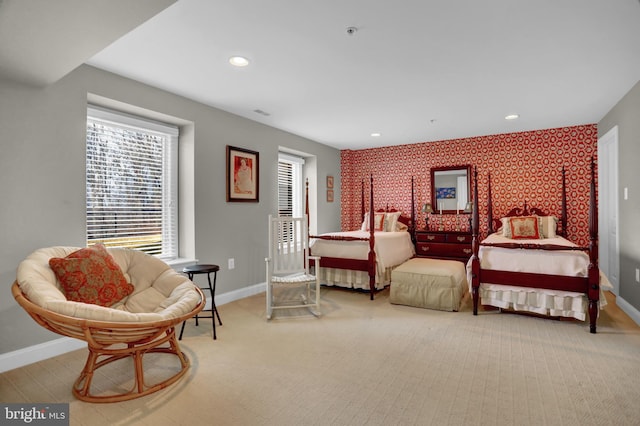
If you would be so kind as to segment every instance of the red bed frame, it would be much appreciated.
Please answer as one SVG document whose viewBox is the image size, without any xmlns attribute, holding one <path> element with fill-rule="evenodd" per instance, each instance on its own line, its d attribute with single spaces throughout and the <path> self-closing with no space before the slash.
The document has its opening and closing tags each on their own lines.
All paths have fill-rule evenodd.
<svg viewBox="0 0 640 426">
<path fill-rule="evenodd" d="M 591 165 L 590 199 L 589 208 L 589 233 L 590 243 L 588 247 L 576 247 L 570 248 L 553 244 L 539 245 L 520 243 L 490 244 L 481 243 L 478 238 L 479 220 L 478 197 L 478 170 L 474 169 L 473 194 L 472 233 L 472 243 L 473 253 L 471 260 L 473 315 L 477 315 L 479 299 L 479 287 L 481 282 L 568 291 L 584 293 L 588 299 L 588 308 L 591 333 L 596 333 L 597 312 L 600 293 L 600 279 L 598 265 L 598 225 L 595 178 L 595 164 L 592 157 Z M 587 277 L 577 277 L 481 269 L 478 252 L 481 245 L 513 249 L 560 250 L 574 250 L 585 251 L 589 256 L 589 263 Z M 565 172 L 563 167 L 562 174 L 562 211 L 560 217 L 559 235 L 566 236 L 567 213 L 566 204 L 566 195 Z M 535 208 L 527 208 L 526 202 L 523 208 L 514 208 L 505 216 L 520 216 L 532 214 L 546 216 L 547 214 Z M 494 233 L 494 226 L 500 223 L 493 220 L 491 192 L 491 180 L 489 174 L 488 185 L 488 217 L 489 233 Z"/>
<path fill-rule="evenodd" d="M 375 215 L 369 214 L 369 237 L 364 238 L 330 235 L 308 236 L 312 238 L 339 241 L 368 241 L 369 245 L 368 260 L 327 257 L 323 256 L 320 261 L 320 267 L 361 271 L 366 271 L 369 277 L 370 299 L 374 301 L 374 296 L 376 292 L 375 284 L 376 270 L 376 254 L 374 250 L 375 244 L 374 225 Z M 408 226 L 408 231 L 413 237 L 413 225 L 415 221 L 414 179 L 412 176 L 411 181 L 411 219 L 401 215 L 398 220 Z M 371 174 L 369 189 L 369 205 L 368 211 L 387 212 L 397 211 L 389 208 L 374 210 L 373 183 L 373 177 Z M 363 179 L 361 187 L 361 213 L 360 217 L 364 217 L 365 213 L 365 184 Z M 309 213 L 308 190 L 308 183 L 307 181 L 306 200 L 306 204 L 305 211 L 308 217 Z"/>
</svg>

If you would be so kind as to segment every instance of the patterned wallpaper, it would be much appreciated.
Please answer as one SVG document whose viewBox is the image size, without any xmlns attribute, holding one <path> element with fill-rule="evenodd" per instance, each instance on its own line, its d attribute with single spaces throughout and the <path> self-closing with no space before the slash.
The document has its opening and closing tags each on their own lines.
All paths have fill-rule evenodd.
<svg viewBox="0 0 640 426">
<path fill-rule="evenodd" d="M 528 207 L 536 207 L 560 217 L 561 205 L 561 170 L 564 165 L 566 172 L 568 215 L 567 238 L 580 245 L 588 245 L 588 212 L 591 157 L 597 154 L 597 124 L 569 127 L 504 134 L 358 150 L 345 150 L 341 152 L 341 176 L 342 210 L 341 225 L 343 230 L 358 229 L 361 223 L 361 180 L 365 179 L 365 204 L 368 209 L 369 175 L 374 175 L 374 208 L 395 207 L 410 216 L 411 206 L 411 176 L 414 180 L 417 228 L 424 228 L 425 214 L 420 211 L 422 205 L 431 199 L 430 168 L 469 164 L 478 169 L 478 180 L 481 236 L 487 234 L 487 180 L 491 173 L 494 218 L 498 218 L 514 207 L 522 207 L 526 200 Z M 457 215 L 444 215 L 445 230 L 455 230 Z M 432 230 L 437 219 L 431 216 Z M 469 229 L 466 220 L 462 229 Z"/>
</svg>

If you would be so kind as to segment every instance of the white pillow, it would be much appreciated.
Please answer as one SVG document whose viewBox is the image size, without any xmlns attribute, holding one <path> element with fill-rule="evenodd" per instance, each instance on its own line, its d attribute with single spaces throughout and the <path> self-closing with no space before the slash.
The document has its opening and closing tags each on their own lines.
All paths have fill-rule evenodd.
<svg viewBox="0 0 640 426">
<path fill-rule="evenodd" d="M 384 231 L 388 232 L 392 232 L 396 231 L 398 219 L 401 214 L 401 212 L 388 212 L 385 214 L 385 218 Z"/>
<path fill-rule="evenodd" d="M 369 214 L 368 212 L 364 214 L 364 216 L 363 221 L 361 225 L 361 231 L 364 231 L 368 230 Z"/>
<path fill-rule="evenodd" d="M 554 238 L 557 236 L 556 234 L 558 218 L 554 216 L 542 216 L 544 217 L 539 217 L 541 222 L 542 230 L 544 238 Z"/>
<path fill-rule="evenodd" d="M 396 227 L 395 231 L 406 231 L 408 230 L 408 226 L 407 225 L 403 223 L 398 221 L 396 225 Z"/>
</svg>

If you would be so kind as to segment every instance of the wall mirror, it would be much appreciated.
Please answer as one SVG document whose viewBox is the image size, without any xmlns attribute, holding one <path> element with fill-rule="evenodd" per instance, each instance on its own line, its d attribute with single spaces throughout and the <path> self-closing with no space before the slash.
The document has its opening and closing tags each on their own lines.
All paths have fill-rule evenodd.
<svg viewBox="0 0 640 426">
<path fill-rule="evenodd" d="M 431 200 L 434 213 L 441 214 L 445 214 L 468 213 L 469 211 L 464 212 L 471 200 L 471 165 L 462 165 L 461 166 L 441 167 L 431 169 Z"/>
</svg>

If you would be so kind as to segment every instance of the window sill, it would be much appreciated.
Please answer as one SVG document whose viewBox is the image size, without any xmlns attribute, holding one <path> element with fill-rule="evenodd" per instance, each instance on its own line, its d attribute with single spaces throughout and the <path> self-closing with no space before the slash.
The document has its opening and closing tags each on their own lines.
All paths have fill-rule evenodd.
<svg viewBox="0 0 640 426">
<path fill-rule="evenodd" d="M 175 270 L 182 273 L 182 269 L 186 266 L 194 264 L 198 262 L 198 260 L 196 259 L 184 258 L 179 258 L 168 261 L 165 262 Z"/>
</svg>

